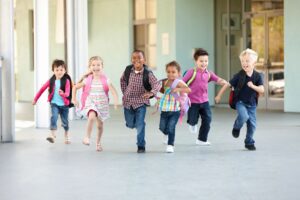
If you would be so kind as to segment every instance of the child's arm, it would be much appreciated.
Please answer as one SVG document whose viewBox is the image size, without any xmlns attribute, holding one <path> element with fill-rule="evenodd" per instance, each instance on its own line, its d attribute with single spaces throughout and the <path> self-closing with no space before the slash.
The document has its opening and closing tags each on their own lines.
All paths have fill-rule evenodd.
<svg viewBox="0 0 300 200">
<path fill-rule="evenodd" d="M 118 94 L 115 88 L 112 84 L 111 82 L 109 85 L 109 90 L 110 90 L 114 100 L 114 108 L 117 109 L 118 101 Z"/>
<path fill-rule="evenodd" d="M 187 94 L 191 92 L 191 90 L 187 85 L 185 82 L 181 81 L 179 81 L 176 87 L 176 89 L 175 87 L 172 91 L 172 93 L 180 92 L 181 93 L 187 93 Z"/>
<path fill-rule="evenodd" d="M 91 72 L 93 71 L 89 70 L 81 77 L 81 79 L 77 82 L 80 83 L 91 74 L 93 73 Z"/>
<path fill-rule="evenodd" d="M 264 94 L 264 86 L 263 85 L 259 85 L 259 86 L 254 85 L 252 81 L 250 81 L 247 83 L 248 87 L 249 87 L 254 90 L 258 93 L 262 94 L 263 92 Z"/>
<path fill-rule="evenodd" d="M 50 85 L 50 81 L 48 80 L 40 89 L 37 93 L 36 96 L 35 95 L 33 102 L 32 100 L 32 105 L 35 105 L 38 100 L 43 93 Z"/>
<path fill-rule="evenodd" d="M 222 97 L 222 96 L 228 87 L 229 88 L 231 86 L 227 81 L 222 87 L 218 93 L 215 98 L 215 103 L 217 103 L 217 105 L 220 101 Z"/>
<path fill-rule="evenodd" d="M 62 98 L 63 97 L 67 98 L 70 94 L 71 84 L 70 86 L 70 81 L 67 79 L 65 87 L 65 92 L 62 91 L 64 90 L 59 89 L 59 94 Z"/>
<path fill-rule="evenodd" d="M 80 83 L 75 84 L 72 91 L 72 102 L 77 108 L 78 106 L 78 101 L 77 103 L 76 93 L 78 89 L 82 88 L 85 84 L 82 82 L 78 82 Z"/>
<path fill-rule="evenodd" d="M 217 84 L 223 86 L 228 83 L 227 82 L 227 81 L 219 77 L 217 81 Z"/>
<path fill-rule="evenodd" d="M 152 90 L 143 94 L 143 97 L 148 99 L 154 96 L 156 96 L 156 94 L 160 91 L 161 87 L 161 85 L 160 81 L 158 81 L 156 77 L 151 73 L 149 73 L 149 82 L 152 88 Z"/>
</svg>

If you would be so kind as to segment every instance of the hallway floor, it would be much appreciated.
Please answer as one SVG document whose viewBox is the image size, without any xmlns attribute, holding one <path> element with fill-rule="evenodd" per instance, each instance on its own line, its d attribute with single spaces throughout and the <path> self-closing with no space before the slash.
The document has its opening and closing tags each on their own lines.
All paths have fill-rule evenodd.
<svg viewBox="0 0 300 200">
<path fill-rule="evenodd" d="M 63 142 L 63 131 L 60 127 L 55 144 L 50 144 L 45 139 L 50 131 L 46 129 L 36 129 L 29 125 L 19 129 L 16 133 L 16 143 L 0 143 L 0 200 L 54 200 L 91 200 L 95 199 L 110 200 L 184 200 L 196 199 L 203 200 L 298 200 L 300 195 L 300 144 L 300 114 L 259 111 L 257 130 L 255 136 L 257 151 L 251 152 L 244 149 L 243 141 L 245 136 L 245 126 L 242 130 L 240 138 L 236 139 L 231 136 L 231 129 L 235 115 L 234 111 L 224 108 L 213 108 L 213 119 L 209 136 L 212 145 L 208 147 L 195 146 L 196 135 L 188 132 L 188 126 L 184 123 L 177 126 L 175 146 L 175 153 L 171 154 L 165 153 L 165 147 L 162 143 L 162 134 L 158 131 L 159 114 L 151 115 L 152 108 L 148 109 L 146 126 L 147 154 L 137 154 L 135 145 L 136 131 L 126 128 L 124 124 L 122 109 L 116 110 L 111 109 L 111 118 L 105 122 L 103 140 L 104 152 L 95 152 L 95 136 L 90 146 L 84 146 L 81 142 L 85 132 L 86 120 L 75 120 L 71 122 L 72 144 L 66 146 Z"/>
</svg>

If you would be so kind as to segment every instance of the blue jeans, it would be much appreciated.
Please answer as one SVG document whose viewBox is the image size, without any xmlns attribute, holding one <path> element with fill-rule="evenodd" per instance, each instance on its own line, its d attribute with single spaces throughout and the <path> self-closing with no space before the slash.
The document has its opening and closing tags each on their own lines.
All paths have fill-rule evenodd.
<svg viewBox="0 0 300 200">
<path fill-rule="evenodd" d="M 175 131 L 176 125 L 178 121 L 180 115 L 180 111 L 172 112 L 174 111 L 166 112 L 162 111 L 160 116 L 160 120 L 159 129 L 164 133 L 162 134 L 168 135 L 168 145 L 174 145 L 175 135 Z"/>
<path fill-rule="evenodd" d="M 236 129 L 241 129 L 244 123 L 247 123 L 247 132 L 245 141 L 244 141 L 246 145 L 251 145 L 255 143 L 253 136 L 256 129 L 256 106 L 252 106 L 242 103 L 244 102 L 239 101 L 238 103 L 237 101 L 236 107 L 237 113 L 238 115 L 235 121 L 233 128 Z"/>
<path fill-rule="evenodd" d="M 137 146 L 140 147 L 145 147 L 146 142 L 145 141 L 145 128 L 146 122 L 145 124 L 146 107 L 145 105 L 135 109 L 131 108 L 130 109 L 124 108 L 124 114 L 127 128 L 136 128 L 137 130 Z"/>
<path fill-rule="evenodd" d="M 66 132 L 67 131 L 69 130 L 69 120 L 68 122 L 69 107 L 67 106 L 59 106 L 55 104 L 51 103 L 51 113 L 50 126 L 50 130 L 57 130 L 57 125 L 58 115 L 60 115 L 62 123 L 62 126 Z"/>
<path fill-rule="evenodd" d="M 199 115 L 201 116 L 202 122 L 201 120 L 201 125 L 199 131 L 198 139 L 201 141 L 206 142 L 208 137 L 209 129 L 210 131 L 211 116 L 212 116 L 210 108 L 209 102 L 206 102 L 202 103 L 192 103 L 191 106 L 188 111 L 188 118 L 187 123 L 191 125 L 192 126 L 196 125 L 198 123 Z"/>
</svg>

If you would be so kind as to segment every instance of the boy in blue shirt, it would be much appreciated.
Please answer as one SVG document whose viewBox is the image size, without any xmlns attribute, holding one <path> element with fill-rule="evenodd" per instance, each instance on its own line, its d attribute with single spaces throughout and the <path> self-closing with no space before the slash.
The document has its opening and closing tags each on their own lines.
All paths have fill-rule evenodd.
<svg viewBox="0 0 300 200">
<path fill-rule="evenodd" d="M 257 100 L 259 93 L 264 93 L 264 89 L 262 76 L 256 71 L 254 69 L 258 56 L 256 52 L 251 49 L 247 49 L 240 53 L 240 58 L 242 70 L 236 74 L 234 76 L 229 82 L 223 86 L 215 98 L 216 103 L 219 103 L 223 94 L 228 87 L 232 87 L 236 90 L 239 89 L 238 95 L 236 95 L 237 100 L 236 103 L 237 117 L 235 121 L 233 126 L 232 133 L 233 137 L 238 138 L 240 133 L 240 130 L 245 123 L 247 123 L 247 132 L 245 141 L 245 148 L 252 151 L 256 150 L 255 143 L 253 137 L 256 127 L 256 112 Z"/>
</svg>

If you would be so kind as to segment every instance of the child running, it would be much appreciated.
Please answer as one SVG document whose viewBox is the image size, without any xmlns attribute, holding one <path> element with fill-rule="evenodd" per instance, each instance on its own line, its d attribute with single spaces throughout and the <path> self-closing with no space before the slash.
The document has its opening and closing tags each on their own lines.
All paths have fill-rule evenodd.
<svg viewBox="0 0 300 200">
<path fill-rule="evenodd" d="M 197 125 L 200 114 L 202 120 L 198 136 L 196 143 L 197 145 L 206 146 L 210 145 L 210 142 L 207 140 L 211 122 L 211 113 L 208 96 L 208 83 L 213 81 L 220 85 L 223 85 L 227 83 L 225 80 L 219 77 L 212 72 L 207 70 L 208 64 L 208 55 L 209 55 L 207 51 L 201 48 L 195 50 L 194 57 L 195 67 L 188 70 L 183 79 L 191 89 L 191 93 L 189 93 L 189 97 L 191 102 L 191 106 L 188 112 L 188 117 L 187 122 L 190 126 L 190 130 L 193 134 L 197 132 Z"/>
<path fill-rule="evenodd" d="M 216 103 L 219 103 L 223 94 L 228 87 L 234 87 L 234 92 L 238 91 L 238 94 L 236 94 L 237 99 L 235 107 L 237 112 L 237 117 L 235 121 L 233 126 L 232 133 L 233 137 L 238 138 L 240 134 L 240 130 L 245 123 L 247 124 L 247 132 L 246 137 L 244 141 L 246 149 L 252 151 L 256 150 L 255 143 L 253 138 L 256 127 L 256 111 L 258 94 L 264 93 L 264 89 L 262 76 L 258 72 L 254 70 L 258 58 L 258 54 L 254 50 L 250 49 L 245 49 L 247 50 L 242 51 L 240 55 L 242 70 L 233 76 L 229 83 L 224 85 L 219 92 L 215 98 Z"/>
<path fill-rule="evenodd" d="M 50 131 L 51 129 L 50 135 L 46 138 L 50 143 L 54 143 L 56 137 L 57 125 L 58 115 L 60 115 L 62 123 L 62 127 L 64 128 L 65 132 L 65 144 L 70 144 L 69 131 L 69 120 L 68 122 L 69 107 L 71 107 L 72 84 L 71 78 L 67 73 L 67 66 L 63 60 L 54 60 L 52 64 L 52 70 L 54 74 L 40 89 L 37 93 L 33 100 L 32 104 L 35 105 L 40 97 L 47 88 L 49 92 L 48 96 L 48 100 L 50 103 L 51 108 Z"/>
<path fill-rule="evenodd" d="M 159 83 L 154 75 L 148 68 L 145 64 L 145 59 L 144 52 L 140 50 L 135 50 L 132 54 L 131 59 L 132 65 L 127 66 L 120 80 L 121 88 L 123 95 L 123 102 L 126 125 L 129 128 L 137 128 L 137 153 L 145 153 L 145 147 L 146 143 L 145 138 L 145 125 L 146 105 L 150 105 L 149 98 L 154 97 L 157 93 L 161 87 Z"/>
<path fill-rule="evenodd" d="M 191 89 L 183 81 L 178 79 L 180 77 L 181 69 L 180 65 L 176 61 L 172 61 L 166 65 L 167 80 L 163 80 L 162 88 L 161 91 L 163 94 L 159 101 L 159 108 L 161 111 L 159 128 L 167 139 L 167 144 L 166 153 L 174 153 L 175 130 L 178 120 L 180 116 L 180 102 L 179 97 L 184 93 L 190 93 Z"/>
<path fill-rule="evenodd" d="M 115 109 L 118 103 L 118 96 L 116 90 L 108 78 L 104 75 L 103 70 L 103 60 L 99 56 L 95 56 L 90 58 L 89 63 L 89 68 L 90 72 L 82 81 L 78 83 L 74 86 L 72 102 L 78 107 L 78 103 L 76 99 L 76 94 L 77 90 L 83 87 L 83 90 L 81 98 L 81 108 L 84 114 L 88 118 L 87 123 L 87 127 L 86 134 L 83 140 L 83 144 L 90 145 L 91 134 L 95 120 L 97 124 L 96 151 L 102 151 L 103 149 L 101 145 L 101 139 L 103 131 L 103 122 L 109 118 L 109 98 L 108 93 L 110 90 L 114 100 Z"/>
</svg>

